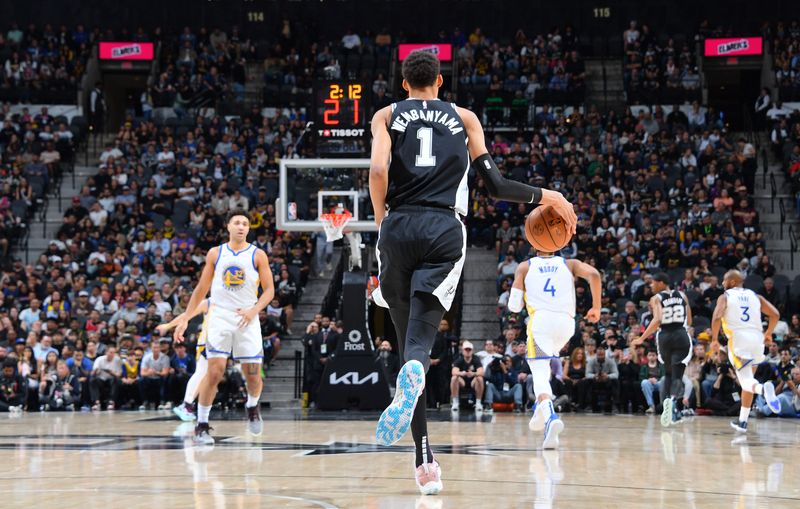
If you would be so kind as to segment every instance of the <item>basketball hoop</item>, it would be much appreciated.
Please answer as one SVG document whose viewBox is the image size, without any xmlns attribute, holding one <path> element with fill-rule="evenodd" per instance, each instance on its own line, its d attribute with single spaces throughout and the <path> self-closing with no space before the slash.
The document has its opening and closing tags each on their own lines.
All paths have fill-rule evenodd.
<svg viewBox="0 0 800 509">
<path fill-rule="evenodd" d="M 322 222 L 328 243 L 343 238 L 343 230 L 352 217 L 351 212 L 345 209 L 337 208 L 336 212 L 322 214 L 318 217 Z"/>
</svg>

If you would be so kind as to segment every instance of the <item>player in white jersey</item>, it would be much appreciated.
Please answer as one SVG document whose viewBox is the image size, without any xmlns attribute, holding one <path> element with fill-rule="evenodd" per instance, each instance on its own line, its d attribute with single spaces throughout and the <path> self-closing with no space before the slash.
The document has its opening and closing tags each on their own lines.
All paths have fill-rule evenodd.
<svg viewBox="0 0 800 509">
<path fill-rule="evenodd" d="M 565 426 L 555 412 L 552 402 L 553 394 L 549 381 L 551 376 L 550 360 L 559 357 L 559 353 L 575 332 L 575 275 L 589 281 L 592 298 L 592 307 L 584 317 L 592 323 L 599 321 L 601 305 L 601 276 L 595 268 L 577 260 L 568 260 L 550 253 L 537 252 L 537 256 L 519 265 L 516 271 L 508 306 L 512 312 L 520 312 L 525 303 L 529 317 L 527 324 L 527 358 L 533 378 L 533 389 L 537 399 L 529 428 L 533 431 L 544 431 L 543 449 L 555 449 L 558 445 L 558 436 Z"/>
<path fill-rule="evenodd" d="M 258 314 L 274 297 L 274 282 L 267 254 L 246 240 L 250 227 L 249 218 L 245 211 L 240 210 L 229 213 L 227 224 L 229 242 L 209 250 L 203 270 L 183 317 L 179 319 L 174 335 L 176 341 L 182 341 L 189 319 L 210 291 L 210 305 L 206 320 L 206 353 L 208 360 L 208 371 L 200 385 L 195 442 L 208 445 L 215 443 L 209 432 L 208 416 L 229 356 L 241 362 L 246 381 L 248 396 L 246 406 L 249 421 L 248 429 L 252 435 L 259 435 L 262 430 L 259 402 L 262 388 L 261 367 L 263 348 Z M 259 284 L 263 291 L 259 298 L 258 293 Z"/>
<path fill-rule="evenodd" d="M 772 382 L 758 383 L 754 376 L 757 365 L 765 359 L 764 347 L 772 342 L 772 335 L 779 318 L 779 312 L 774 306 L 761 296 L 743 287 L 744 278 L 738 270 L 731 270 L 725 274 L 723 281 L 724 293 L 718 299 L 712 318 L 712 351 L 717 351 L 720 346 L 718 340 L 719 332 L 721 327 L 728 340 L 727 348 L 728 356 L 737 374 L 742 390 L 740 414 L 738 420 L 731 421 L 731 426 L 740 433 L 746 433 L 749 414 L 754 394 L 763 394 L 768 404 L 777 414 L 780 410 L 780 403 L 776 395 Z M 762 331 L 761 314 L 768 316 L 767 331 Z"/>
<path fill-rule="evenodd" d="M 195 310 L 192 316 L 188 316 L 188 320 L 190 320 L 199 314 L 204 314 L 203 323 L 197 341 L 195 356 L 196 356 L 196 368 L 189 380 L 185 389 L 184 399 L 182 404 L 173 408 L 173 412 L 183 421 L 188 422 L 196 419 L 196 412 L 194 406 L 194 402 L 197 396 L 200 382 L 204 379 L 207 369 L 208 363 L 205 350 L 207 333 L 207 315 L 209 308 L 209 299 L 205 299 Z M 186 315 L 182 313 L 166 324 L 162 324 L 156 327 L 158 334 L 163 336 L 177 325 L 180 319 Z"/>
</svg>

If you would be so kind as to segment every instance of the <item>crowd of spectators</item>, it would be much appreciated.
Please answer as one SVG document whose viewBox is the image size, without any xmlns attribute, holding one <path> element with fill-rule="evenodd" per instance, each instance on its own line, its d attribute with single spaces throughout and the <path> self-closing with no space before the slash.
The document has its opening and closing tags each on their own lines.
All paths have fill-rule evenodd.
<svg viewBox="0 0 800 509">
<path fill-rule="evenodd" d="M 766 35 L 771 43 L 775 80 L 781 102 L 800 101 L 800 23 L 796 20 L 790 23 L 778 22 L 774 28 L 765 27 Z"/>
<path fill-rule="evenodd" d="M 85 71 L 90 55 L 90 48 L 95 34 L 86 31 L 83 25 L 79 25 L 70 31 L 64 24 L 57 28 L 49 24 L 38 26 L 32 23 L 23 29 L 13 22 L 8 28 L 0 34 L 0 99 L 14 102 L 71 103 L 75 100 L 75 91 Z"/>
<path fill-rule="evenodd" d="M 494 39 L 484 34 L 480 28 L 476 28 L 468 35 L 457 28 L 449 35 L 444 32 L 440 33 L 440 41 L 452 43 L 459 70 L 458 81 L 458 102 L 479 114 L 484 111 L 487 124 L 506 122 L 521 125 L 530 120 L 530 105 L 546 103 L 565 104 L 580 104 L 584 99 L 586 74 L 584 61 L 578 50 L 578 39 L 571 25 L 562 28 L 557 27 L 548 33 L 529 36 L 520 28 L 510 40 Z"/>
<path fill-rule="evenodd" d="M 201 26 L 195 34 L 188 25 L 177 35 L 162 38 L 161 67 L 158 77 L 140 97 L 142 115 L 149 121 L 155 108 L 172 108 L 179 117 L 183 117 L 192 109 L 204 106 L 214 107 L 220 99 L 230 96 L 237 102 L 244 102 L 247 76 L 247 62 L 255 56 L 255 48 L 251 41 L 240 34 L 238 27 L 234 26 L 228 31 L 218 28 L 211 30 Z"/>
<path fill-rule="evenodd" d="M 649 24 L 640 25 L 633 20 L 623 34 L 624 53 L 623 58 L 623 78 L 628 104 L 668 104 L 690 102 L 701 99 L 701 78 L 697 65 L 697 58 L 694 51 L 695 41 L 687 41 L 685 35 L 678 35 L 671 37 L 655 33 Z"/>
<path fill-rule="evenodd" d="M 43 211 L 49 186 L 59 183 L 65 168 L 73 159 L 76 136 L 80 137 L 80 129 L 68 127 L 65 117 L 54 118 L 46 107 L 41 107 L 39 112 L 31 112 L 27 107 L 12 115 L 10 107 L 7 103 L 0 106 L 0 254 L 5 258 L 27 232 L 29 223 L 34 214 Z"/>
<path fill-rule="evenodd" d="M 562 410 L 655 411 L 663 367 L 657 361 L 652 339 L 636 350 L 627 349 L 627 342 L 641 333 L 651 317 L 648 306 L 652 273 L 667 271 L 674 285 L 688 295 L 696 321 L 690 333 L 696 346 L 694 368 L 687 371 L 686 407 L 717 413 L 730 413 L 735 403 L 729 396 L 736 383 L 724 357 L 706 355 L 710 321 L 716 299 L 722 292 L 721 275 L 734 267 L 748 276 L 748 284 L 776 306 L 785 318 L 776 331 L 778 344 L 797 359 L 796 341 L 800 332 L 800 317 L 786 299 L 787 278 L 778 275 L 765 251 L 765 243 L 751 195 L 756 167 L 755 148 L 743 138 L 735 139 L 719 125 L 713 111 L 700 107 L 690 116 L 676 108 L 667 113 L 659 108 L 652 112 L 599 115 L 594 109 L 569 116 L 547 110 L 537 117 L 534 134 L 507 138 L 496 134 L 489 147 L 499 168 L 508 178 L 561 190 L 576 205 L 579 217 L 578 235 L 561 253 L 566 257 L 579 257 L 604 272 L 602 319 L 595 326 L 580 319 L 592 304 L 587 286 L 576 287 L 577 319 L 576 335 L 562 353 L 564 363 L 554 362 L 554 381 Z M 529 392 L 525 351 L 525 311 L 517 315 L 506 309 L 510 286 L 516 266 L 532 254 L 520 227 L 530 208 L 491 200 L 479 178 L 473 188 L 467 225 L 470 244 L 494 251 L 498 256 L 497 276 L 499 335 L 480 352 L 472 353 L 472 344 L 461 344 L 451 335 L 445 342 L 450 361 L 429 387 L 440 386 L 434 405 L 462 395 L 480 401 L 480 394 L 468 388 L 486 383 L 486 402 L 504 401 L 518 408 Z M 789 370 L 783 386 L 794 391 Z M 761 379 L 772 375 L 762 370 Z M 472 362 L 473 353 L 482 362 Z"/>
<path fill-rule="evenodd" d="M 313 236 L 276 231 L 274 202 L 277 189 L 277 164 L 281 157 L 292 157 L 292 140 L 303 124 L 279 112 L 273 117 L 264 117 L 258 107 L 239 121 L 198 118 L 192 127 L 179 135 L 170 126 L 129 119 L 99 155 L 99 168 L 64 212 L 64 220 L 46 251 L 26 268 L 18 259 L 3 271 L 0 310 L 0 356 L 20 358 L 27 347 L 34 351 L 53 346 L 55 359 L 69 361 L 78 353 L 87 368 L 81 377 L 81 404 L 91 409 L 140 406 L 165 407 L 177 400 L 193 367 L 194 342 L 188 342 L 188 351 L 154 334 L 154 326 L 183 312 L 207 250 L 226 241 L 224 218 L 229 210 L 242 208 L 249 211 L 254 244 L 268 252 L 275 277 L 276 298 L 260 315 L 267 362 L 278 353 L 281 335 L 291 333 L 293 310 L 310 274 L 316 242 Z M 25 403 L 28 409 L 47 404 L 48 385 L 39 392 L 32 390 Z M 27 369 L 31 387 L 49 376 L 40 370 L 48 364 L 39 361 L 36 369 Z M 236 394 L 242 384 L 232 384 L 233 389 L 222 394 Z M 318 260 L 316 271 L 326 270 L 325 260 Z M 157 367 L 150 370 L 150 357 L 156 358 Z M 232 366 L 232 380 L 240 380 Z"/>
</svg>

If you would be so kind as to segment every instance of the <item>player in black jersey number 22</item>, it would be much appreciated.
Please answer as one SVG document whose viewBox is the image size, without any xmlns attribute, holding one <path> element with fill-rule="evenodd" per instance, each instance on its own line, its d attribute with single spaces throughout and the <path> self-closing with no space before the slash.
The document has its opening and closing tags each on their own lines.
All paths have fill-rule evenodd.
<svg viewBox="0 0 800 509">
<path fill-rule="evenodd" d="M 440 465 L 434 460 L 428 440 L 424 398 L 425 375 L 430 363 L 430 353 L 441 317 L 451 306 L 463 267 L 466 250 L 466 233 L 462 221 L 468 209 L 468 176 L 471 164 L 485 182 L 488 191 L 495 198 L 506 201 L 550 205 L 563 217 L 569 230 L 574 233 L 577 220 L 572 205 L 559 193 L 504 179 L 487 151 L 480 122 L 473 112 L 438 99 L 438 92 L 443 82 L 437 57 L 427 52 L 414 52 L 402 63 L 403 87 L 410 97 L 379 110 L 374 116 L 371 127 L 373 137 L 369 185 L 379 236 L 376 251 L 379 263 L 379 287 L 372 293 L 375 303 L 388 308 L 397 332 L 399 352 L 406 362 L 399 372 L 394 400 L 381 416 L 376 431 L 377 443 L 384 445 L 394 444 L 411 428 L 416 450 L 415 480 L 422 494 L 437 494 L 442 488 Z"/>
</svg>

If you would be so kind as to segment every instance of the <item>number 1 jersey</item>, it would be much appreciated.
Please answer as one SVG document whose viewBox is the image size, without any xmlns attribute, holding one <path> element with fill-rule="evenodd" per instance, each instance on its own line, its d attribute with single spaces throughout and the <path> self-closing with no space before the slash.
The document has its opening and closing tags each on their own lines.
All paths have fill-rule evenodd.
<svg viewBox="0 0 800 509">
<path fill-rule="evenodd" d="M 410 98 L 393 104 L 390 122 L 388 126 L 392 144 L 388 191 L 386 201 L 390 209 L 404 205 L 426 206 L 453 209 L 463 216 L 467 214 L 468 200 L 468 173 L 470 166 L 470 158 L 466 144 L 467 138 L 463 123 L 454 104 L 436 100 L 422 100 Z"/>
<path fill-rule="evenodd" d="M 575 288 L 573 275 L 569 269 L 564 258 L 557 256 L 550 257 L 535 257 L 528 260 L 529 266 L 524 282 L 525 288 L 525 299 L 529 315 L 532 315 L 535 311 L 546 310 L 552 312 L 566 313 L 573 318 L 575 313 Z"/>
</svg>

